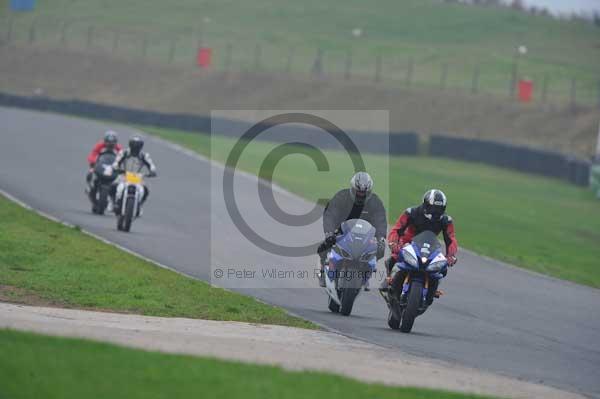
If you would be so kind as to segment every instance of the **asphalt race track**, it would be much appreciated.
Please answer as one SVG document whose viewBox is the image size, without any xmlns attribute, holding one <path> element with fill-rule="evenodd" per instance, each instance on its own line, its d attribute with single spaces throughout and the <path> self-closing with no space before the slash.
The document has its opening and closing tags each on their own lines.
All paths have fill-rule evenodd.
<svg viewBox="0 0 600 399">
<path fill-rule="evenodd" d="M 264 277 L 226 279 L 212 282 L 253 295 L 264 301 L 284 307 L 294 313 L 350 336 L 413 354 L 436 358 L 593 396 L 600 397 L 600 291 L 586 287 L 541 276 L 463 251 L 458 264 L 443 283 L 446 295 L 416 320 L 412 335 L 389 330 L 386 323 L 387 309 L 376 290 L 360 294 L 351 317 L 332 314 L 327 310 L 325 293 L 316 287 L 316 279 L 283 280 Z M 109 125 L 63 116 L 0 108 L 0 188 L 33 207 L 71 223 L 184 273 L 206 280 L 219 268 L 227 275 L 229 269 L 294 268 L 314 269 L 317 257 L 287 258 L 259 249 L 247 240 L 232 223 L 224 203 L 221 185 L 223 169 L 201 158 L 184 153 L 155 139 L 148 138 L 146 148 L 157 164 L 159 177 L 149 181 L 152 192 L 143 218 L 135 221 L 130 234 L 116 231 L 115 217 L 91 215 L 89 204 L 83 193 L 86 153 Z M 321 236 L 318 222 L 304 228 L 288 228 L 266 218 L 257 197 L 257 181 L 254 177 L 235 174 L 235 191 L 241 211 L 250 226 L 258 226 L 269 239 L 278 238 L 283 243 L 313 242 Z M 275 200 L 282 208 L 292 213 L 301 213 L 313 207 L 305 201 L 282 191 L 275 191 Z M 122 143 L 133 130 L 120 128 Z"/>
</svg>

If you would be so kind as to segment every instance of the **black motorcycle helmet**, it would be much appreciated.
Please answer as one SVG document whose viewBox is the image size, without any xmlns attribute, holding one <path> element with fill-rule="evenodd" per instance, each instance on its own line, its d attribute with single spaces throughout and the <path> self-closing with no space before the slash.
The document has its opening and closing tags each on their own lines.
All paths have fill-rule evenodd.
<svg viewBox="0 0 600 399">
<path fill-rule="evenodd" d="M 110 130 L 105 133 L 104 138 L 104 143 L 107 150 L 113 150 L 118 142 L 118 138 L 117 133 L 111 130 Z"/>
<path fill-rule="evenodd" d="M 430 216 L 432 220 L 439 220 L 445 212 L 447 203 L 447 199 L 445 194 L 441 190 L 435 189 L 430 189 L 424 194 L 423 199 L 423 208 L 425 215 Z"/>
<path fill-rule="evenodd" d="M 359 205 L 363 205 L 367 200 L 371 194 L 373 185 L 373 181 L 369 174 L 365 172 L 358 172 L 352 177 L 350 190 L 351 196 L 355 204 Z"/>
<path fill-rule="evenodd" d="M 139 155 L 144 145 L 144 141 L 143 140 L 140 136 L 136 135 L 129 140 L 129 147 L 131 155 L 135 156 Z"/>
</svg>

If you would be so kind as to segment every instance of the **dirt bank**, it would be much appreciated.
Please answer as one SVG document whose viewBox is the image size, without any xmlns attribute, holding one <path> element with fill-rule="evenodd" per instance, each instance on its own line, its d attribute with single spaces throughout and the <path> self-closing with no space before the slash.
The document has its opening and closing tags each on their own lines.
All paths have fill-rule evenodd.
<svg viewBox="0 0 600 399">
<path fill-rule="evenodd" d="M 199 71 L 192 67 L 171 67 L 113 58 L 107 54 L 76 53 L 63 50 L 30 47 L 22 48 L 6 46 L 0 48 L 0 91 L 30 95 L 35 92 L 58 98 L 75 98 L 160 111 L 205 114 L 214 109 L 389 109 L 391 128 L 395 130 L 413 130 L 424 135 L 439 132 L 467 137 L 477 137 L 530 145 L 588 156 L 593 153 L 600 117 L 600 109 L 591 107 L 579 107 L 574 110 L 561 105 L 511 103 L 506 99 L 483 94 L 473 95 L 462 92 L 387 87 L 385 83 L 331 81 L 297 77 L 271 73 L 232 73 Z M 346 127 L 365 125 L 359 121 L 349 121 Z"/>
</svg>

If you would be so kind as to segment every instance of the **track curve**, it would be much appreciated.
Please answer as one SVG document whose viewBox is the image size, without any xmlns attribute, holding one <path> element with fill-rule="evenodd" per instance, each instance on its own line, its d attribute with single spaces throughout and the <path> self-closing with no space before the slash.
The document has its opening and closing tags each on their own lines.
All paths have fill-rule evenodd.
<svg viewBox="0 0 600 399">
<path fill-rule="evenodd" d="M 593 396 L 600 397 L 600 343 L 600 291 L 528 272 L 463 250 L 460 264 L 451 272 L 443 288 L 449 293 L 416 322 L 413 334 L 405 335 L 389 330 L 386 324 L 387 310 L 375 290 L 360 296 L 351 317 L 335 316 L 327 311 L 325 294 L 314 287 L 314 281 L 301 281 L 295 289 L 269 288 L 259 289 L 242 285 L 237 290 L 287 309 L 294 313 L 345 334 L 407 353 L 444 360 Z M 35 208 L 71 223 L 186 274 L 208 281 L 211 271 L 210 259 L 224 265 L 235 265 L 242 258 L 249 264 L 276 264 L 283 259 L 263 253 L 241 238 L 228 223 L 210 224 L 215 220 L 226 220 L 227 212 L 218 190 L 206 190 L 207 185 L 196 182 L 208 182 L 222 175 L 222 169 L 208 161 L 149 137 L 147 146 L 159 168 L 160 178 L 151 182 L 152 193 L 143 218 L 135 222 L 132 235 L 117 232 L 113 218 L 92 215 L 82 191 L 85 171 L 85 153 L 109 125 L 79 119 L 12 109 L 0 108 L 0 188 Z M 249 193 L 256 190 L 257 180 L 251 176 L 236 177 L 236 190 L 248 193 L 246 207 L 259 206 Z M 308 202 L 284 192 L 276 192 L 277 203 L 289 210 L 305 210 Z M 319 235 L 315 226 L 298 232 L 290 240 Z M 312 262 L 316 259 L 284 259 L 291 266 Z M 122 136 L 132 135 L 133 129 L 121 128 Z"/>
</svg>

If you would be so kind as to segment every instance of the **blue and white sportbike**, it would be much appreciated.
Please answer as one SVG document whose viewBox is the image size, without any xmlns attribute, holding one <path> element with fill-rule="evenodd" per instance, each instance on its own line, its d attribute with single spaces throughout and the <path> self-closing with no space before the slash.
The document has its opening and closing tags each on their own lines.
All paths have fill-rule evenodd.
<svg viewBox="0 0 600 399">
<path fill-rule="evenodd" d="M 328 295 L 328 308 L 333 312 L 348 316 L 352 310 L 355 299 L 367 283 L 376 267 L 377 241 L 375 237 L 376 229 L 367 221 L 360 219 L 351 219 L 342 223 L 340 228 L 341 232 L 336 239 L 336 244 L 330 249 L 324 269 L 325 277 L 325 288 Z"/>
<path fill-rule="evenodd" d="M 398 257 L 398 261 L 393 267 L 391 273 L 391 281 L 387 292 L 381 292 L 389 308 L 388 321 L 389 328 L 398 329 L 406 333 L 410 332 L 417 316 L 423 314 L 432 303 L 435 293 L 429 288 L 435 280 L 440 280 L 446 275 L 448 264 L 446 256 L 442 252 L 442 246 L 433 232 L 425 231 L 415 236 L 410 244 L 405 245 Z"/>
</svg>

